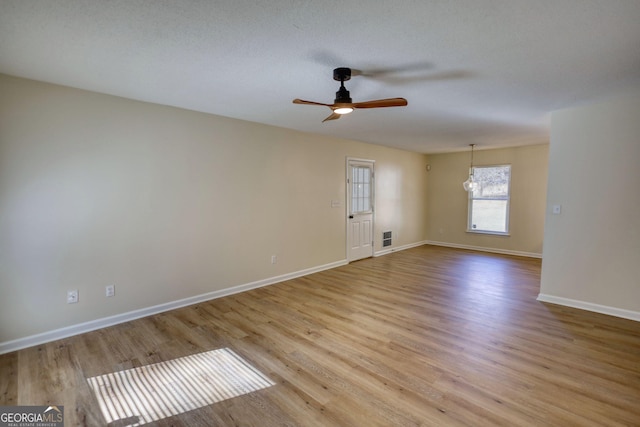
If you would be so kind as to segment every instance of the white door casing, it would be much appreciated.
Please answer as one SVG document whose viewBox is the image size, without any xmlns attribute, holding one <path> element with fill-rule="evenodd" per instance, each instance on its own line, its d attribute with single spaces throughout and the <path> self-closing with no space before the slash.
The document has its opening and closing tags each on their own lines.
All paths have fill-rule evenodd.
<svg viewBox="0 0 640 427">
<path fill-rule="evenodd" d="M 373 256 L 374 248 L 373 232 L 374 228 L 374 182 L 375 176 L 374 167 L 375 161 L 369 160 L 347 158 L 347 261 L 349 262 Z"/>
</svg>

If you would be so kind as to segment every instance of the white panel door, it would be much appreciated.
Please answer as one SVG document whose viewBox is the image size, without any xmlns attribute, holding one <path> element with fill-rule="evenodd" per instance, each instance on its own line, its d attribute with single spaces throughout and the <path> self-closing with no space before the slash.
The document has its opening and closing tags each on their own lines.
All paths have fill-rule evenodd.
<svg viewBox="0 0 640 427">
<path fill-rule="evenodd" d="M 373 238 L 374 188 L 374 161 L 348 159 L 347 176 L 348 217 L 347 222 L 347 258 L 349 262 L 373 256 L 374 246 Z"/>
</svg>

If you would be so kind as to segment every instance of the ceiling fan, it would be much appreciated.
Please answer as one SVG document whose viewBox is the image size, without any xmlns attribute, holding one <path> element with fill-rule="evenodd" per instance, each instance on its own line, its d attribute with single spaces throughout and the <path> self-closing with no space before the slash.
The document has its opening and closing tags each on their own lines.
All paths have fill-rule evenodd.
<svg viewBox="0 0 640 427">
<path fill-rule="evenodd" d="M 408 104 L 406 99 L 402 98 L 392 98 L 353 103 L 349 91 L 344 87 L 344 82 L 350 80 L 351 76 L 351 68 L 341 67 L 333 70 L 333 79 L 340 82 L 340 86 L 333 104 L 322 103 L 297 99 L 292 100 L 294 104 L 317 105 L 329 107 L 332 111 L 331 115 L 324 119 L 323 122 L 330 120 L 340 119 L 341 115 L 350 113 L 355 109 L 376 108 L 405 106 Z"/>
</svg>

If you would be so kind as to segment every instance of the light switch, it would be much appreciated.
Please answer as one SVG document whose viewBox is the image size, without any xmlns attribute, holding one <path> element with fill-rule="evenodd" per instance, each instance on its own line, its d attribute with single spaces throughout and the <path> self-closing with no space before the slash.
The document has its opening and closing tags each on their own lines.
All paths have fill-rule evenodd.
<svg viewBox="0 0 640 427">
<path fill-rule="evenodd" d="M 561 205 L 557 204 L 552 206 L 552 213 L 555 215 L 557 215 L 561 214 Z"/>
</svg>

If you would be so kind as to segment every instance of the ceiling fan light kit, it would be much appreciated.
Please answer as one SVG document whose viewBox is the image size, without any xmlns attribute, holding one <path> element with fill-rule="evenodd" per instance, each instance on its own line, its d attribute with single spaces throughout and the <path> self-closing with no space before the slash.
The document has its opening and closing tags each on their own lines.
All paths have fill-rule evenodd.
<svg viewBox="0 0 640 427">
<path fill-rule="evenodd" d="M 340 107 L 333 110 L 335 113 L 343 115 L 343 114 L 347 114 L 353 112 L 354 109 L 350 107 Z"/>
<path fill-rule="evenodd" d="M 329 107 L 332 111 L 331 115 L 324 119 L 323 122 L 330 120 L 339 119 L 342 115 L 352 113 L 354 109 L 371 108 L 379 108 L 400 106 L 404 106 L 408 105 L 407 100 L 403 98 L 393 98 L 353 103 L 352 99 L 349 92 L 344 85 L 344 82 L 351 79 L 351 69 L 346 67 L 340 67 L 333 70 L 333 79 L 340 82 L 340 88 L 336 93 L 336 97 L 333 104 L 328 104 L 298 99 L 294 99 L 293 103 L 297 104 L 316 105 L 325 106 Z"/>
</svg>

